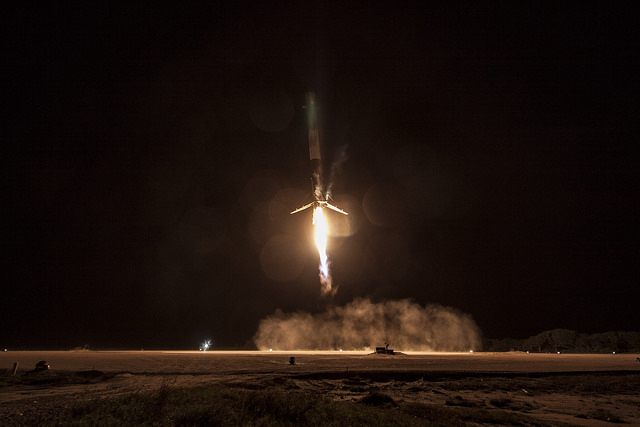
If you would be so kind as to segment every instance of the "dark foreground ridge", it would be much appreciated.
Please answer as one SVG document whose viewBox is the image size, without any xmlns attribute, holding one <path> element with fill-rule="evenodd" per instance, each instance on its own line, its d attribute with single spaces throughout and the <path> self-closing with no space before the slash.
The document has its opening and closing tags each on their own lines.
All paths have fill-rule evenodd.
<svg viewBox="0 0 640 427">
<path fill-rule="evenodd" d="M 640 353 L 640 332 L 630 331 L 613 331 L 602 333 L 588 334 L 566 329 L 555 329 L 546 331 L 525 339 L 485 339 L 483 343 L 483 350 L 491 352 L 516 351 L 526 351 L 538 353 L 553 353 L 557 352 L 570 353 Z"/>
</svg>

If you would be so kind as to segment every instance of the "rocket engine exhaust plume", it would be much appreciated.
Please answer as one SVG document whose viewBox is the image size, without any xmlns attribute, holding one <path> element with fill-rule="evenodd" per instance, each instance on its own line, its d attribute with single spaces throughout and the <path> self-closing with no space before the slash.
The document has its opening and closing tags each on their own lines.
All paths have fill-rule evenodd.
<svg viewBox="0 0 640 427">
<path fill-rule="evenodd" d="M 313 215 L 313 222 L 315 226 L 315 240 L 318 250 L 320 259 L 319 272 L 319 276 L 322 287 L 321 291 L 323 295 L 330 294 L 334 295 L 337 289 L 332 289 L 332 281 L 329 269 L 329 263 L 326 251 L 328 230 L 328 226 L 321 207 L 315 207 Z"/>
<path fill-rule="evenodd" d="M 254 339 L 257 348 L 262 350 L 270 348 L 281 350 L 329 350 L 333 349 L 356 350 L 368 350 L 385 342 L 393 344 L 395 348 L 401 351 L 475 351 L 481 349 L 481 332 L 471 316 L 451 308 L 433 304 L 423 307 L 407 299 L 374 303 L 367 299 L 357 299 L 342 307 L 331 307 L 325 312 L 312 315 L 304 312 L 284 313 L 280 310 L 262 320 Z"/>
</svg>

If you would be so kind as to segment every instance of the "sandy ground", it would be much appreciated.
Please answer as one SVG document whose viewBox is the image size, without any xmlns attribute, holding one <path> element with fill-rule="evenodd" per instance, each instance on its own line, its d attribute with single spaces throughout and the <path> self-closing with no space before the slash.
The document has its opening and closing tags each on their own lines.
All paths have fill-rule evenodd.
<svg viewBox="0 0 640 427">
<path fill-rule="evenodd" d="M 608 354 L 592 355 L 570 354 L 482 353 L 411 353 L 395 355 L 377 355 L 361 352 L 219 352 L 150 351 L 118 352 L 83 351 L 49 352 L 0 352 L 0 372 L 8 376 L 14 363 L 19 362 L 18 376 L 23 374 L 41 360 L 47 360 L 52 370 L 42 375 L 61 375 L 65 373 L 94 370 L 114 374 L 113 378 L 93 384 L 31 384 L 6 382 L 0 389 L 0 418 L 11 419 L 15 424 L 27 419 L 30 410 L 46 402 L 52 411 L 55 405 L 63 407 L 78 400 L 105 398 L 133 392 L 157 389 L 168 382 L 177 387 L 215 384 L 248 389 L 279 389 L 290 391 L 319 393 L 337 400 L 357 400 L 374 390 L 390 395 L 398 402 L 417 402 L 436 405 L 463 406 L 516 411 L 547 420 L 586 426 L 603 425 L 616 420 L 632 425 L 640 425 L 640 364 L 637 354 Z M 616 385 L 615 390 L 608 386 L 600 390 L 593 390 L 593 382 L 605 377 Z M 295 357 L 295 365 L 288 364 L 291 356 Z"/>
</svg>

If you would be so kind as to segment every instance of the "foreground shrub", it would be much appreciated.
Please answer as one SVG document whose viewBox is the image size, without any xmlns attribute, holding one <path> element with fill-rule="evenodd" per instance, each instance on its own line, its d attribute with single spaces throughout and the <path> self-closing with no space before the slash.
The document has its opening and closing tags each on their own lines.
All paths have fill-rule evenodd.
<svg viewBox="0 0 640 427">
<path fill-rule="evenodd" d="M 379 426 L 463 426 L 469 422 L 511 425 L 549 425 L 524 415 L 504 413 L 500 410 L 480 410 L 469 408 L 455 408 L 418 404 L 399 404 L 385 394 L 374 392 L 357 402 L 337 402 L 320 395 L 297 392 L 244 390 L 217 386 L 177 389 L 170 384 L 163 384 L 158 391 L 145 393 L 134 393 L 117 398 L 91 401 L 80 404 L 60 417 L 55 424 L 77 426 L 83 425 L 120 426 L 243 426 L 247 425 L 266 426 L 352 426 L 356 425 Z"/>
</svg>

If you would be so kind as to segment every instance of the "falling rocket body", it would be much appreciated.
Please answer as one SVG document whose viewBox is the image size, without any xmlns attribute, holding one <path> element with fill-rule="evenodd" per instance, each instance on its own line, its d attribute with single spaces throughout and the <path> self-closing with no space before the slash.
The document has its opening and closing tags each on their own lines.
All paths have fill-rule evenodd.
<svg viewBox="0 0 640 427">
<path fill-rule="evenodd" d="M 347 216 L 349 214 L 345 211 L 329 203 L 330 196 L 325 189 L 322 179 L 322 161 L 321 157 L 318 112 L 315 95 L 312 91 L 306 94 L 306 104 L 305 106 L 307 118 L 309 151 L 312 176 L 312 194 L 313 200 L 309 203 L 291 212 L 293 214 L 300 212 L 309 208 L 313 208 L 313 223 L 315 227 L 315 240 L 320 259 L 319 270 L 319 278 L 322 286 L 321 291 L 323 295 L 334 295 L 337 289 L 332 283 L 332 279 L 330 269 L 330 262 L 327 255 L 327 246 L 328 226 L 323 212 L 325 207 Z"/>
<path fill-rule="evenodd" d="M 315 97 L 315 93 L 311 92 L 306 92 L 306 101 L 305 108 L 307 116 L 309 152 L 311 165 L 314 174 L 320 173 L 321 163 L 320 140 L 318 128 L 318 112 Z"/>
<path fill-rule="evenodd" d="M 328 199 L 330 198 L 324 191 L 324 187 L 322 181 L 322 163 L 320 147 L 320 138 L 318 126 L 318 110 L 314 92 L 306 92 L 306 103 L 305 107 L 307 118 L 309 151 L 312 176 L 312 187 L 313 201 L 298 208 L 290 213 L 294 214 L 312 207 L 329 208 L 344 215 L 349 215 L 345 211 L 329 203 Z M 314 225 L 316 222 L 316 215 L 314 209 Z"/>
</svg>

